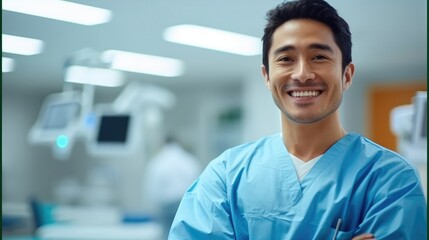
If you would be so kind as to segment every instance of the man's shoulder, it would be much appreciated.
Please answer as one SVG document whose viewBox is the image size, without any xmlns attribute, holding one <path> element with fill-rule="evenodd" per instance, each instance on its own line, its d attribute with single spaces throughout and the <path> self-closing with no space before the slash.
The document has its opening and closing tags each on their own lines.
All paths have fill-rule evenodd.
<svg viewBox="0 0 429 240">
<path fill-rule="evenodd" d="M 373 151 L 390 155 L 397 157 L 401 159 L 405 159 L 400 154 L 395 151 L 384 146 L 380 144 L 369 138 L 359 134 L 357 134 L 355 132 L 356 140 L 369 151 Z"/>
<path fill-rule="evenodd" d="M 281 134 L 277 133 L 259 138 L 259 139 L 247 142 L 227 149 L 216 158 L 213 162 L 223 162 L 228 165 L 233 164 L 241 163 L 242 164 L 250 160 L 254 157 L 266 153 L 270 154 L 273 152 L 273 148 L 277 145 L 282 142 Z"/>
<path fill-rule="evenodd" d="M 281 141 L 281 133 L 276 133 L 278 134 L 274 134 L 262 137 L 256 140 L 250 141 L 228 149 L 223 153 L 233 155 L 245 153 L 252 152 L 265 149 L 265 148 L 269 147 L 278 142 Z"/>
<path fill-rule="evenodd" d="M 392 164 L 396 164 L 410 167 L 414 169 L 414 165 L 407 159 L 401 155 L 397 152 L 382 145 L 374 141 L 369 138 L 359 134 L 353 133 L 355 138 L 355 148 L 358 149 L 367 156 L 372 156 L 370 157 L 378 160 L 374 163 L 383 165 L 388 162 Z"/>
</svg>

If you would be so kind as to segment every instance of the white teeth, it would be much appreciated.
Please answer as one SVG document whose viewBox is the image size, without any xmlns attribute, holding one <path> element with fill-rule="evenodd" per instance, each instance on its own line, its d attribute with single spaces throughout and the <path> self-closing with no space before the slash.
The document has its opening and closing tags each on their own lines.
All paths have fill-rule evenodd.
<svg viewBox="0 0 429 240">
<path fill-rule="evenodd" d="M 294 91 L 291 93 L 292 97 L 315 97 L 319 95 L 320 94 L 319 91 Z"/>
</svg>

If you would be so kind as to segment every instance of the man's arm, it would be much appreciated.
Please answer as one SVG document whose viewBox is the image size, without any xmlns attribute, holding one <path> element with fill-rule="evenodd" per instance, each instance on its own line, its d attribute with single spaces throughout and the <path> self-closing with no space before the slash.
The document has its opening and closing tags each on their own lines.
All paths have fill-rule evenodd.
<svg viewBox="0 0 429 240">
<path fill-rule="evenodd" d="M 363 232 L 372 233 L 376 239 L 401 239 L 406 240 L 423 239 L 427 239 L 427 206 L 419 178 L 416 171 L 411 167 L 405 167 L 401 169 L 395 169 L 394 173 L 388 166 L 384 166 L 383 172 L 374 180 L 374 184 L 367 194 L 372 197 L 369 201 L 369 207 L 362 222 L 359 227 L 358 234 Z"/>
</svg>

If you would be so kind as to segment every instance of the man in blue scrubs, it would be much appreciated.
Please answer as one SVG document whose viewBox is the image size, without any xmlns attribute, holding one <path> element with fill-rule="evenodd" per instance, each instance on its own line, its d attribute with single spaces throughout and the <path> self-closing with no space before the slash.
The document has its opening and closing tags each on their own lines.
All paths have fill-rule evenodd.
<svg viewBox="0 0 429 240">
<path fill-rule="evenodd" d="M 280 4 L 266 15 L 268 20 L 263 37 L 263 60 L 262 73 L 276 105 L 281 111 L 282 133 L 227 150 L 209 164 L 202 174 L 187 191 L 182 200 L 171 229 L 169 239 L 289 239 L 293 240 L 320 239 L 371 239 L 414 240 L 427 239 L 427 206 L 417 171 L 410 162 L 393 152 L 356 133 L 347 133 L 341 126 L 339 112 L 343 94 L 351 85 L 355 69 L 351 57 L 351 36 L 348 25 L 327 2 L 319 0 L 300 0 Z"/>
</svg>

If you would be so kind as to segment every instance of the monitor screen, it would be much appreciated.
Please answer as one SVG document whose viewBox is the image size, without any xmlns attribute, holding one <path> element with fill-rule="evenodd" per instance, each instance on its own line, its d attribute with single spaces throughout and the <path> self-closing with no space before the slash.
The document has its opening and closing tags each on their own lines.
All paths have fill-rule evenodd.
<svg viewBox="0 0 429 240">
<path fill-rule="evenodd" d="M 423 137 L 427 137 L 427 102 L 425 101 L 423 105 L 422 114 L 422 119 L 421 124 L 420 135 Z"/>
<path fill-rule="evenodd" d="M 46 107 L 43 118 L 42 127 L 44 129 L 61 129 L 67 127 L 70 121 L 74 120 L 78 116 L 79 112 L 80 104 L 77 102 L 66 102 L 64 103 L 52 104 Z"/>
<path fill-rule="evenodd" d="M 80 92 L 74 91 L 67 91 L 58 93 L 50 94 L 46 96 L 42 104 L 38 117 L 29 132 L 28 138 L 31 144 L 55 144 L 58 139 L 58 137 L 63 135 L 68 137 L 71 143 L 74 136 L 78 134 L 80 119 L 82 112 L 82 96 Z"/>
<path fill-rule="evenodd" d="M 98 157 L 122 157 L 126 155 L 130 156 L 138 151 L 142 151 L 143 142 L 142 141 L 142 118 L 140 113 L 129 111 L 118 111 L 112 107 L 112 104 L 108 103 L 100 103 L 96 105 L 95 104 L 93 112 L 95 118 L 93 127 L 90 129 L 86 144 L 88 152 L 90 155 Z"/>
<path fill-rule="evenodd" d="M 427 101 L 425 101 L 423 105 L 424 105 L 423 110 L 422 123 L 421 132 L 421 136 L 423 137 L 427 137 Z"/>
<path fill-rule="evenodd" d="M 127 139 L 130 120 L 130 115 L 104 115 L 100 117 L 100 123 L 97 136 L 97 143 L 126 143 Z"/>
<path fill-rule="evenodd" d="M 415 144 L 425 144 L 427 141 L 427 92 L 418 92 L 414 98 L 414 117 L 413 122 L 412 139 Z"/>
</svg>

